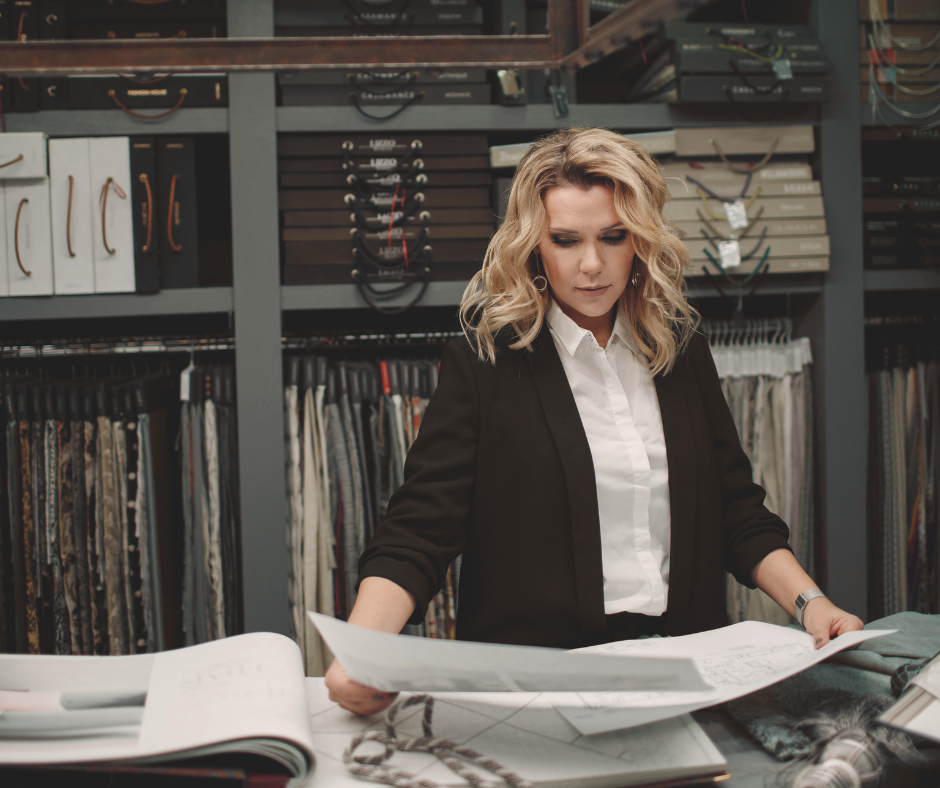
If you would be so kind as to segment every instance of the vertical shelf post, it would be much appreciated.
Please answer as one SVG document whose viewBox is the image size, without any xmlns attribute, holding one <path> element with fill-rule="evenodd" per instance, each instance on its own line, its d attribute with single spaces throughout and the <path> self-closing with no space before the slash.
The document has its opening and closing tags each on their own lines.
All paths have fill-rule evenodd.
<svg viewBox="0 0 940 788">
<path fill-rule="evenodd" d="M 832 99 L 822 105 L 821 130 L 821 163 L 827 225 L 833 241 L 829 272 L 819 308 L 823 342 L 816 347 L 817 423 L 820 492 L 816 521 L 826 540 L 820 568 L 833 603 L 864 618 L 867 606 L 867 550 L 866 513 L 867 399 L 864 366 L 864 286 L 861 184 L 860 85 L 858 62 L 858 0 L 816 0 L 815 9 L 818 36 L 828 52 L 832 66 Z"/>
<path fill-rule="evenodd" d="M 245 631 L 289 632 L 288 584 L 283 407 L 277 172 L 274 75 L 270 73 L 229 74 L 229 109 L 233 234 L 233 298 L 235 322 L 243 590 Z M 228 33 L 230 37 L 273 36 L 273 0 L 228 0 Z"/>
</svg>

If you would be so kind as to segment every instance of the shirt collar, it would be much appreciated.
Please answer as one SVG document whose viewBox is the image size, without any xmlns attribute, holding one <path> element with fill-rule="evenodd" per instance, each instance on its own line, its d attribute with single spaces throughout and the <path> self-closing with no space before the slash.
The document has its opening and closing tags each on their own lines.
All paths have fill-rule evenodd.
<svg viewBox="0 0 940 788">
<path fill-rule="evenodd" d="M 565 314 L 553 298 L 546 319 L 551 330 L 560 341 L 570 355 L 574 356 L 577 349 L 582 341 L 589 336 L 591 332 L 578 326 L 570 317 Z M 617 338 L 635 354 L 639 355 L 631 330 L 618 303 L 618 310 L 613 329 L 611 341 Z"/>
</svg>

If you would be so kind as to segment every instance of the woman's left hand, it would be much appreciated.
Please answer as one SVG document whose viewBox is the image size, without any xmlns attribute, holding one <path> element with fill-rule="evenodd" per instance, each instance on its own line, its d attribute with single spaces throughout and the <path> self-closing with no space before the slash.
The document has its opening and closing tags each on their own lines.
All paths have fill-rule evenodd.
<svg viewBox="0 0 940 788">
<path fill-rule="evenodd" d="M 857 617 L 838 608 L 828 599 L 824 597 L 817 597 L 809 602 L 805 608 L 803 621 L 805 630 L 813 636 L 815 647 L 819 649 L 827 644 L 831 638 L 853 631 L 862 630 L 863 622 Z"/>
</svg>

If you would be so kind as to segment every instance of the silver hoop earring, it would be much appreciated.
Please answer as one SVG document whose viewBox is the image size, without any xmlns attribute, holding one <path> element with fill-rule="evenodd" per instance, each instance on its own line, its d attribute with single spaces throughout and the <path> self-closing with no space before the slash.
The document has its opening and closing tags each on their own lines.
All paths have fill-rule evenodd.
<svg viewBox="0 0 940 788">
<path fill-rule="evenodd" d="M 629 284 L 634 287 L 638 287 L 640 278 L 639 275 L 639 269 L 637 264 L 638 260 L 635 258 L 633 263 L 631 275 Z"/>
<path fill-rule="evenodd" d="M 542 293 L 546 291 L 548 286 L 548 282 L 547 278 L 543 275 L 540 274 L 533 278 L 533 284 L 538 292 Z"/>
</svg>

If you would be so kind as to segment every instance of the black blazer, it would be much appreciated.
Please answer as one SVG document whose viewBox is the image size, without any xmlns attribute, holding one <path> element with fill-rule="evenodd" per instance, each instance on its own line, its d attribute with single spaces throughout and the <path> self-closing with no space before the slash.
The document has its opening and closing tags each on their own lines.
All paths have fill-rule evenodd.
<svg viewBox="0 0 940 788">
<path fill-rule="evenodd" d="M 360 559 L 360 577 L 383 576 L 412 593 L 417 603 L 411 624 L 423 621 L 430 598 L 442 587 L 448 565 L 462 553 L 458 594 L 457 637 L 466 640 L 572 648 L 609 641 L 604 610 L 600 528 L 592 455 L 568 381 L 547 326 L 537 337 L 533 351 L 500 349 L 495 365 L 480 362 L 465 338 L 449 343 L 443 354 L 438 385 L 406 462 L 404 483 L 390 500 L 386 516 Z M 667 449 L 671 514 L 670 576 L 664 633 L 677 636 L 727 625 L 724 569 L 752 589 L 751 569 L 772 550 L 788 548 L 788 526 L 763 506 L 764 489 L 752 482 L 751 466 L 741 446 L 706 340 L 697 334 L 669 374 L 655 377 Z"/>
</svg>

